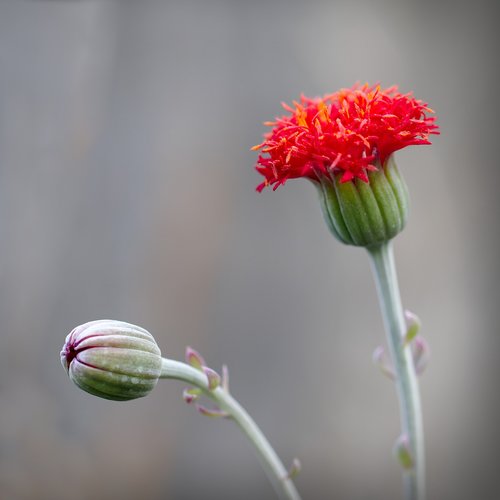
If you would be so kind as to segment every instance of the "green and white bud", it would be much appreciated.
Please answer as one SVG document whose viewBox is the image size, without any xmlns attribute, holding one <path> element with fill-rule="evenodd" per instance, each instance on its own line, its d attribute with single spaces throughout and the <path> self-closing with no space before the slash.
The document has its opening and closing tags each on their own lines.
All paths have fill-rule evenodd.
<svg viewBox="0 0 500 500">
<path fill-rule="evenodd" d="M 162 361 L 160 350 L 151 334 L 141 327 L 123 322 L 111 320 L 99 320 L 86 323 L 75 328 L 67 337 L 60 355 L 62 364 L 72 381 L 79 387 L 89 393 L 102 398 L 119 401 L 125 401 L 146 396 L 156 385 L 161 373 Z"/>
</svg>

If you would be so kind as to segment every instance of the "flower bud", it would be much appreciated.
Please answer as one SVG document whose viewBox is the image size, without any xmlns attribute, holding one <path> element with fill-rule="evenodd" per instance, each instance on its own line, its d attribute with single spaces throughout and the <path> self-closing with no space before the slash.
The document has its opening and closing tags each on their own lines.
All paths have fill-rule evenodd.
<svg viewBox="0 0 500 500">
<path fill-rule="evenodd" d="M 107 399 L 121 401 L 129 400 L 146 396 L 155 386 L 160 376 L 162 363 L 161 352 L 152 335 L 141 327 L 123 322 L 110 320 L 98 320 L 86 323 L 75 328 L 66 338 L 64 346 L 60 354 L 62 364 L 72 381 L 82 389 L 91 394 Z"/>
<path fill-rule="evenodd" d="M 392 156 L 387 159 L 383 166 L 379 165 L 377 171 L 368 171 L 368 183 L 357 178 L 343 182 L 341 173 L 332 173 L 330 177 L 322 177 L 317 184 L 323 213 L 327 224 L 333 235 L 342 242 L 351 245 L 369 247 L 388 241 L 398 234 L 405 226 L 408 214 L 409 203 L 407 186 L 399 172 Z"/>
</svg>

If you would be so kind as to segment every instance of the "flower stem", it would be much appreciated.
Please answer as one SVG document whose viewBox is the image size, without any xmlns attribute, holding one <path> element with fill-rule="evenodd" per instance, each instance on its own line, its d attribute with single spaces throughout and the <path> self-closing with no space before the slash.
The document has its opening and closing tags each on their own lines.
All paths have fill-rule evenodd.
<svg viewBox="0 0 500 500">
<path fill-rule="evenodd" d="M 400 409 L 401 426 L 403 435 L 408 439 L 413 467 L 404 470 L 405 499 L 410 500 L 425 500 L 425 460 L 422 415 L 418 383 L 411 352 L 411 346 L 403 346 L 403 338 L 406 332 L 406 328 L 396 272 L 392 244 L 390 241 L 367 249 L 370 255 L 383 317 L 394 370 Z"/>
<path fill-rule="evenodd" d="M 254 446 L 260 458 L 265 471 L 274 487 L 279 498 L 283 500 L 301 500 L 292 480 L 280 459 L 262 432 L 244 408 L 225 390 L 221 386 L 209 391 L 207 378 L 204 373 L 184 363 L 168 359 L 162 357 L 162 372 L 160 378 L 181 380 L 202 390 L 205 395 L 216 403 L 220 409 L 226 412 L 236 423 Z"/>
</svg>

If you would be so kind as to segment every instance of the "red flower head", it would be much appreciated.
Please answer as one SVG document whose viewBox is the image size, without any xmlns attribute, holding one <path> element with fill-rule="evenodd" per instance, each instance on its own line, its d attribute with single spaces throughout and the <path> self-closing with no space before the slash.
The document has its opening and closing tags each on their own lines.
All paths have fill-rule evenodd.
<svg viewBox="0 0 500 500">
<path fill-rule="evenodd" d="M 340 181 L 344 183 L 357 178 L 368 183 L 367 171 L 374 171 L 395 151 L 411 145 L 430 144 L 429 134 L 439 134 L 434 118 L 427 115 L 434 112 L 423 102 L 414 98 L 412 94 L 400 94 L 395 86 L 386 89 L 366 84 L 361 86 L 357 85 L 350 89 L 342 89 L 332 94 L 313 99 L 301 96 L 300 102 L 294 102 L 294 108 L 282 103 L 289 114 L 264 124 L 274 128 L 265 136 L 264 142 L 251 149 L 262 151 L 255 169 L 265 177 L 265 181 L 257 187 L 258 192 L 270 185 L 275 189 L 290 179 L 304 177 L 317 181 L 322 177 L 331 177 L 332 173 L 342 173 Z"/>
</svg>

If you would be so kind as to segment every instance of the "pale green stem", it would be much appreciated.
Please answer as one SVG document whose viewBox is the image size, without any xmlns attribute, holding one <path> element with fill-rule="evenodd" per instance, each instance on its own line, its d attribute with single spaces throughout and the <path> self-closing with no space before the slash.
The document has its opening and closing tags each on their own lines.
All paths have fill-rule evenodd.
<svg viewBox="0 0 500 500">
<path fill-rule="evenodd" d="M 372 263 L 391 356 L 393 365 L 399 401 L 402 432 L 408 438 L 413 464 L 413 468 L 404 471 L 405 499 L 410 500 L 425 500 L 425 464 L 423 426 L 419 389 L 410 346 L 403 347 L 403 338 L 406 332 L 406 327 L 397 278 L 391 241 L 378 246 L 368 248 Z"/>
<path fill-rule="evenodd" d="M 254 446 L 261 460 L 263 467 L 272 483 L 279 498 L 283 500 L 300 500 L 300 496 L 280 459 L 260 429 L 242 406 L 225 390 L 220 386 L 213 390 L 209 390 L 207 377 L 204 373 L 182 362 L 162 358 L 162 372 L 160 378 L 181 380 L 202 390 L 205 395 L 216 403 L 219 408 L 227 413 L 236 423 Z"/>
</svg>

